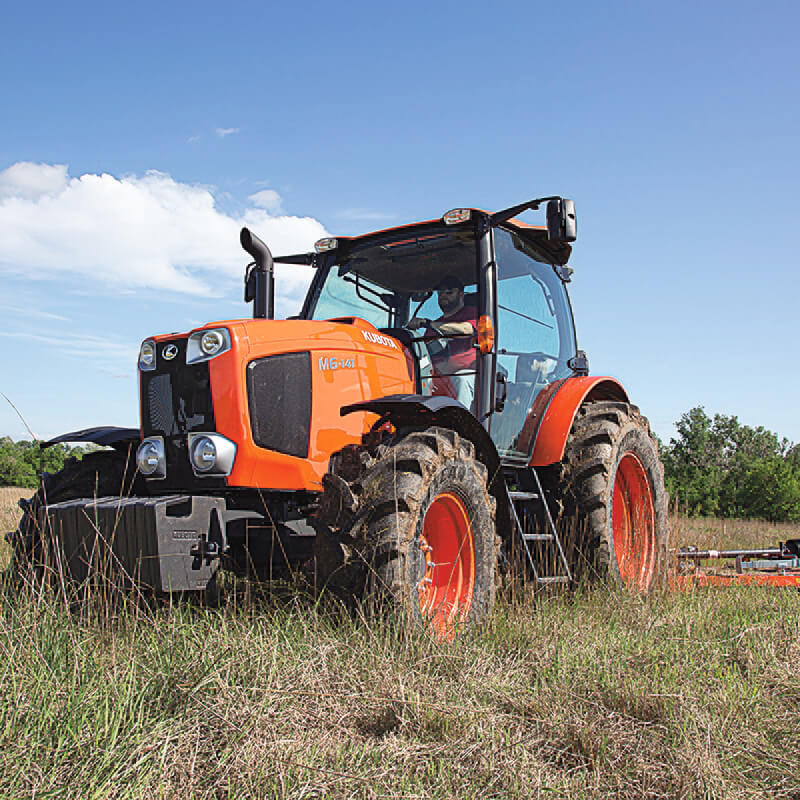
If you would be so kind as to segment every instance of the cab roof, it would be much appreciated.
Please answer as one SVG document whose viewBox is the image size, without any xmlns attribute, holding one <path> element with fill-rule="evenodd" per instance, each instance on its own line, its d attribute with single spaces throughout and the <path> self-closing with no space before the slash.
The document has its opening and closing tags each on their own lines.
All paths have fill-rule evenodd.
<svg viewBox="0 0 800 800">
<path fill-rule="evenodd" d="M 570 244 L 562 242 L 553 242 L 548 237 L 548 232 L 545 226 L 532 225 L 517 218 L 511 218 L 501 223 L 498 227 L 504 227 L 513 231 L 540 253 L 543 261 L 558 265 L 564 265 L 568 262 L 572 249 Z M 346 243 L 348 247 L 358 244 L 366 243 L 371 237 L 381 237 L 425 227 L 444 224 L 442 218 L 437 218 L 392 227 L 370 232 L 354 237 L 331 237 L 342 243 Z M 491 217 L 491 213 L 481 209 L 471 208 L 472 215 L 478 216 Z M 469 225 L 470 221 L 452 225 L 454 229 Z M 296 257 L 279 257 L 274 260 L 279 262 L 291 259 Z"/>
</svg>

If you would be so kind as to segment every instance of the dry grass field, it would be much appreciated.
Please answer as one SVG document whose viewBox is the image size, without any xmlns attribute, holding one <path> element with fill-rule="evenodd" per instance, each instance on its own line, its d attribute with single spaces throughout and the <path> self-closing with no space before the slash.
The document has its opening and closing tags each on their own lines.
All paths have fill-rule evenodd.
<svg viewBox="0 0 800 800">
<path fill-rule="evenodd" d="M 9 487 L 0 487 L 0 570 L 5 570 L 8 564 L 9 552 L 8 546 L 2 536 L 7 532 L 15 529 L 22 513 L 17 504 L 19 499 L 30 497 L 34 490 Z"/>
<path fill-rule="evenodd" d="M 0 597 L 0 797 L 152 798 L 471 798 L 606 797 L 800 798 L 800 592 L 747 588 L 635 597 L 599 590 L 501 603 L 486 627 L 453 643 L 440 643 L 392 624 L 353 618 L 335 606 L 273 586 L 260 597 L 229 590 L 221 608 L 210 610 L 190 605 L 109 604 L 89 598 L 70 606 L 62 596 L 7 585 Z M 768 544 L 792 531 L 756 523 L 675 520 L 675 544 L 721 545 L 723 535 L 739 543 Z M 6 530 L 17 516 L 11 502 L 25 492 L 4 489 L 0 517 Z"/>
</svg>

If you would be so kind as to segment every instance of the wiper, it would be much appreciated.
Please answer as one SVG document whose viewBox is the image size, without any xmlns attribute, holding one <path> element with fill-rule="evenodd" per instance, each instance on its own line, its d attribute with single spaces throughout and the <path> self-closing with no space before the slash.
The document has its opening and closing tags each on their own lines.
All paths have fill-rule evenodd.
<svg viewBox="0 0 800 800">
<path fill-rule="evenodd" d="M 504 306 L 498 303 L 498 308 L 499 308 L 535 323 L 552 330 L 555 327 L 542 321 L 529 316 L 525 314 L 515 310 Z"/>
</svg>

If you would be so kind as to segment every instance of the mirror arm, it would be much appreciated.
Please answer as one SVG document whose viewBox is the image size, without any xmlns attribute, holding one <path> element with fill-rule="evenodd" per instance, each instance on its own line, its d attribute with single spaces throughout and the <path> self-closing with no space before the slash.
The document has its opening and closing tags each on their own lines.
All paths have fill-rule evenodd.
<svg viewBox="0 0 800 800">
<path fill-rule="evenodd" d="M 541 203 L 561 198 L 554 196 L 550 196 L 531 200 L 521 204 L 496 212 L 490 215 L 490 225 L 495 226 L 501 224 L 527 210 L 538 210 Z"/>
</svg>

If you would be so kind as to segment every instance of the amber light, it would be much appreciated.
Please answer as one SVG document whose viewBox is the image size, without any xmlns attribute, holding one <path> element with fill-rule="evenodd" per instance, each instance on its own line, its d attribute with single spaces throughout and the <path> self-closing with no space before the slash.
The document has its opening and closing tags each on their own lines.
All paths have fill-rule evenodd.
<svg viewBox="0 0 800 800">
<path fill-rule="evenodd" d="M 477 330 L 477 339 L 479 348 L 482 354 L 486 354 L 492 352 L 494 345 L 494 329 L 492 321 L 488 315 L 483 315 L 478 319 Z"/>
<path fill-rule="evenodd" d="M 445 213 L 442 218 L 444 223 L 447 225 L 455 225 L 469 220 L 471 216 L 471 209 L 456 208 L 458 209 L 453 209 Z"/>
<path fill-rule="evenodd" d="M 317 253 L 322 253 L 338 248 L 338 242 L 337 238 L 327 237 L 317 241 L 314 246 Z"/>
</svg>

